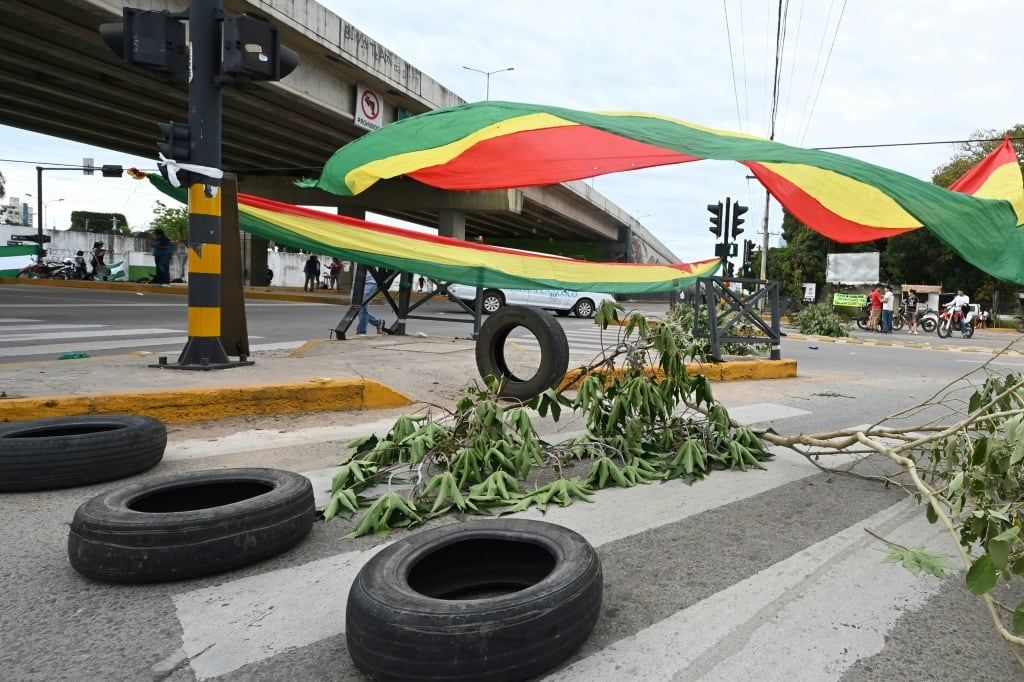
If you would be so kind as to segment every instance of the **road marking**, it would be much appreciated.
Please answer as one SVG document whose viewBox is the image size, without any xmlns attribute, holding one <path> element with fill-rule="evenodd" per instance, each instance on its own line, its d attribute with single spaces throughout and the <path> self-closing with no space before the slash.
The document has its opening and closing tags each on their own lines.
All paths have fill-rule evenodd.
<svg viewBox="0 0 1024 682">
<path fill-rule="evenodd" d="M 117 336 L 137 336 L 153 334 L 179 334 L 186 333 L 185 330 L 158 328 L 122 328 L 104 327 L 100 325 L 95 325 L 103 328 L 92 331 L 82 331 L 71 333 L 61 332 L 25 334 L 0 335 L 0 342 L 40 341 L 60 339 L 64 340 L 97 338 Z"/>
<path fill-rule="evenodd" d="M 358 571 L 383 545 L 364 552 L 351 552 L 311 562 L 302 566 L 274 571 L 176 595 L 173 600 L 183 632 L 183 647 L 192 659 L 190 665 L 198 679 L 207 679 L 274 656 L 288 649 L 304 646 L 344 633 L 344 609 L 350 585 Z M 542 519 L 575 529 L 596 546 L 680 520 L 752 496 L 818 472 L 801 457 L 781 455 L 765 471 L 751 472 L 717 471 L 706 481 L 680 492 L 681 482 L 601 491 L 595 503 L 549 509 L 546 516 L 533 509 L 517 517 Z M 625 517 L 621 512 L 625 507 L 634 511 Z"/>
<path fill-rule="evenodd" d="M 763 679 L 769 670 L 773 679 L 838 680 L 856 661 L 880 652 L 885 644 L 885 635 L 906 612 L 917 610 L 939 591 L 942 581 L 929 575 L 915 576 L 900 566 L 882 566 L 877 543 L 862 530 L 867 527 L 906 545 L 924 544 L 933 550 L 955 553 L 955 547 L 942 528 L 928 524 L 920 506 L 904 500 L 682 611 L 544 678 L 545 682 L 569 682 L 598 679 L 608 670 L 615 670 L 617 679 L 658 680 L 722 680 Z M 832 630 L 820 628 L 820 613 L 831 613 Z M 878 579 L 863 580 L 874 574 Z"/>
<path fill-rule="evenodd" d="M 811 414 L 811 412 L 797 408 L 779 404 L 769 403 L 757 403 L 728 409 L 729 416 L 739 424 L 750 424 Z"/>
<path fill-rule="evenodd" d="M 5 348 L 0 348 L 0 357 L 12 357 L 57 354 L 71 352 L 131 348 L 146 346 L 182 346 L 188 341 L 187 337 L 162 337 L 160 338 L 113 340 L 102 342 L 89 342 Z"/>
</svg>

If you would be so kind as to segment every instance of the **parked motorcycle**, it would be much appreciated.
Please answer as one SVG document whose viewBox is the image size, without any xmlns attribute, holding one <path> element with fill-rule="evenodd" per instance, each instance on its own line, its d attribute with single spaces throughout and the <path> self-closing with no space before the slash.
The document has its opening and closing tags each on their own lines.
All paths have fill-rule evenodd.
<svg viewBox="0 0 1024 682">
<path fill-rule="evenodd" d="M 937 311 L 926 308 L 919 314 L 918 325 L 921 330 L 927 333 L 935 332 L 939 324 L 939 315 Z"/>
<path fill-rule="evenodd" d="M 965 317 L 964 313 L 949 306 L 939 315 L 939 323 L 937 329 L 937 333 L 940 338 L 946 338 L 950 337 L 954 328 L 960 328 L 960 324 L 961 318 L 964 317 L 963 331 L 962 333 L 964 338 L 971 338 L 974 332 L 973 317 L 973 311 L 968 312 Z"/>
<path fill-rule="evenodd" d="M 40 261 L 36 260 L 20 269 L 17 278 L 24 278 L 53 279 L 70 279 L 73 271 L 73 266 L 68 258 L 65 262 L 53 261 Z"/>
<path fill-rule="evenodd" d="M 891 325 L 892 331 L 898 331 L 902 329 L 906 322 L 905 307 L 901 305 L 899 309 L 893 311 L 893 315 Z M 857 327 L 863 330 L 868 330 L 868 323 L 870 316 L 870 303 L 866 303 L 861 308 L 861 315 L 856 320 Z"/>
</svg>

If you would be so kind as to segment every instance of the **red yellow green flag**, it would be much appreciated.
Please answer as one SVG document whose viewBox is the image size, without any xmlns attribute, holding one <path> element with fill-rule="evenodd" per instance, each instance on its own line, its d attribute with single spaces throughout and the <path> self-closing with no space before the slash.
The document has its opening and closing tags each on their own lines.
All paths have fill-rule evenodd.
<svg viewBox="0 0 1024 682">
<path fill-rule="evenodd" d="M 1008 141 L 978 167 L 973 178 L 950 190 L 889 169 L 830 152 L 795 147 L 747 135 L 709 128 L 661 116 L 635 112 L 583 112 L 569 109 L 511 102 L 480 102 L 430 112 L 390 124 L 350 143 L 333 154 L 318 181 L 306 183 L 345 197 L 358 194 L 380 180 L 404 175 L 440 188 L 454 190 L 484 190 L 543 185 L 639 168 L 709 159 L 735 161 L 747 166 L 783 206 L 808 226 L 834 240 L 847 243 L 869 241 L 923 228 L 930 230 L 972 264 L 994 276 L 1024 285 L 1024 185 L 1014 152 Z"/>
</svg>

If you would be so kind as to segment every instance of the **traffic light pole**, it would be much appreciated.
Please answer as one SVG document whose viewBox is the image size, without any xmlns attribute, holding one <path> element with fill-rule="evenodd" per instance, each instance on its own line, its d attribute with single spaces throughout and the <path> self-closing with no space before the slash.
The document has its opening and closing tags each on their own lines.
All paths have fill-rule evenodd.
<svg viewBox="0 0 1024 682">
<path fill-rule="evenodd" d="M 176 364 L 160 364 L 160 368 L 205 370 L 227 368 L 255 364 L 249 360 L 231 361 L 221 343 L 222 207 L 222 189 L 220 179 L 192 173 L 188 193 L 189 221 L 188 256 L 188 340 Z M 220 60 L 219 23 L 223 13 L 222 0 L 193 0 L 189 9 L 189 34 L 192 47 L 192 77 L 189 84 L 190 163 L 216 169 L 221 167 L 222 118 L 222 92 L 217 82 Z M 172 168 L 168 168 L 169 173 L 177 172 Z"/>
</svg>

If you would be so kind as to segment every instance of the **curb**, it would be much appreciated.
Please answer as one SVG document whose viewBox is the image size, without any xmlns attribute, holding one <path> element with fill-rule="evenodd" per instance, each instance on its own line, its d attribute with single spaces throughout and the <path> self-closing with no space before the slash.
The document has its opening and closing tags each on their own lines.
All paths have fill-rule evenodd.
<svg viewBox="0 0 1024 682">
<path fill-rule="evenodd" d="M 773 360 L 755 359 L 756 360 L 732 361 L 720 363 L 687 363 L 687 372 L 691 377 L 701 373 L 710 381 L 730 381 L 793 378 L 797 376 L 797 361 L 792 359 Z M 574 369 L 569 371 L 558 385 L 559 390 L 570 387 L 577 383 L 586 372 L 581 369 Z M 645 375 L 663 379 L 664 373 L 659 366 L 645 366 Z M 617 368 L 611 371 L 616 377 L 621 377 L 625 372 L 625 368 Z M 595 372 L 599 374 L 610 374 L 609 370 L 603 369 Z"/>
<path fill-rule="evenodd" d="M 361 410 L 403 407 L 415 402 L 407 396 L 389 387 L 372 380 L 353 379 L 349 380 L 317 380 L 288 384 L 124 393 L 104 395 L 52 396 L 3 399 L 3 421 L 21 421 L 40 418 L 80 415 L 126 413 L 150 416 L 169 423 L 215 420 L 230 417 L 315 411 Z"/>
</svg>

